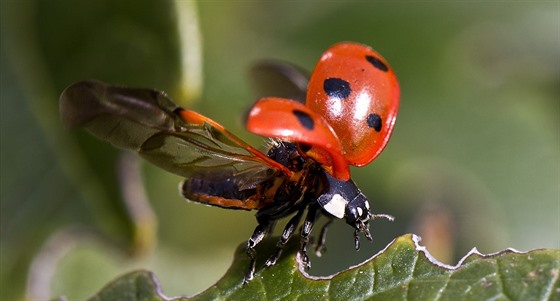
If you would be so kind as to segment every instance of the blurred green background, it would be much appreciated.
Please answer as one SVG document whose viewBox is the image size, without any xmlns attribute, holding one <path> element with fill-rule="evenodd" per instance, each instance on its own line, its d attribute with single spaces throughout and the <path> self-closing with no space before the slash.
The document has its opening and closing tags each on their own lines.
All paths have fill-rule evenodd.
<svg viewBox="0 0 560 301">
<path fill-rule="evenodd" d="M 213 118 L 257 147 L 264 141 L 245 132 L 240 120 L 254 99 L 246 71 L 259 59 L 281 59 L 311 70 L 324 49 L 340 41 L 356 41 L 372 46 L 387 59 L 399 75 L 402 97 L 395 133 L 383 154 L 372 165 L 352 171 L 354 179 L 371 201 L 374 212 L 395 215 L 396 222 L 373 221 L 374 244 L 364 243 L 359 253 L 353 250 L 352 230 L 341 221 L 332 227 L 327 242 L 328 253 L 320 259 L 313 256 L 311 274 L 327 275 L 371 257 L 395 237 L 408 232 L 419 234 L 430 252 L 445 263 L 454 264 L 473 247 L 487 254 L 510 247 L 523 251 L 538 248 L 560 248 L 560 4 L 556 1 L 475 1 L 363 1 L 108 1 L 1 1 L 0 196 L 0 300 L 41 299 L 62 295 L 76 301 L 90 296 L 116 276 L 140 267 L 156 273 L 167 296 L 195 294 L 213 284 L 229 266 L 235 247 L 247 239 L 256 225 L 252 212 L 228 211 L 185 202 L 176 191 L 180 178 L 133 159 L 80 131 L 65 131 L 59 123 L 57 101 L 62 90 L 76 80 L 94 78 L 117 84 L 165 90 L 180 103 Z M 122 182 L 127 183 L 128 198 L 121 193 Z M 118 177 L 118 167 L 125 165 L 125 176 Z M 141 178 L 135 179 L 135 168 L 139 166 Z"/>
</svg>

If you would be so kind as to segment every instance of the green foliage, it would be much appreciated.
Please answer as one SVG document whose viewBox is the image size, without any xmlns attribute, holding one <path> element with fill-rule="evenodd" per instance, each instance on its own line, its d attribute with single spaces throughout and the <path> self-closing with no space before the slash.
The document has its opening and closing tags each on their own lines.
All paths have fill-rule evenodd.
<svg viewBox="0 0 560 301">
<path fill-rule="evenodd" d="M 329 277 L 318 278 L 309 276 L 298 268 L 299 264 L 296 256 L 297 244 L 295 239 L 288 246 L 288 255 L 283 256 L 276 266 L 259 270 L 254 280 L 244 287 L 241 283 L 248 262 L 243 244 L 238 248 L 233 265 L 222 279 L 205 291 L 190 298 L 184 297 L 174 298 L 170 300 L 345 300 L 541 300 L 558 300 L 560 296 L 560 250 L 537 250 L 525 253 L 508 250 L 486 256 L 472 250 L 456 267 L 446 266 L 434 260 L 428 252 L 417 243 L 418 237 L 411 235 L 404 235 L 392 242 L 385 250 L 364 263 Z M 113 281 L 90 300 L 97 301 L 123 300 L 128 301 L 153 300 L 166 300 L 154 275 L 146 271 L 136 271 L 123 276 Z M 264 242 L 264 251 L 272 251 L 276 242 L 270 239 Z"/>
<path fill-rule="evenodd" d="M 90 301 L 102 301 L 109 300 L 130 301 L 167 300 L 162 294 L 156 279 L 152 273 L 145 271 L 139 271 L 137 272 L 133 272 L 123 276 L 113 281 L 95 296 L 90 299 Z M 180 300 L 179 298 L 175 300 Z"/>
<path fill-rule="evenodd" d="M 1 167 L 1 223 L 2 233 L 0 281 L 0 299 L 13 300 L 22 294 L 31 262 L 41 246 L 58 233 L 64 232 L 69 228 L 81 228 L 100 237 L 117 242 L 116 247 L 125 252 L 140 253 L 152 247 L 155 229 L 152 215 L 137 216 L 133 211 L 140 201 L 133 204 L 124 204 L 115 167 L 120 161 L 119 154 L 109 146 L 101 146 L 83 133 L 71 133 L 63 130 L 58 113 L 58 97 L 64 88 L 78 79 L 95 78 L 136 85 L 149 86 L 156 83 L 168 91 L 176 90 L 180 76 L 180 51 L 172 1 L 143 1 L 130 7 L 126 1 L 98 1 L 83 3 L 65 0 L 50 1 L 1 1 L 1 70 L 2 74 L 1 131 L 2 146 Z M 71 245 L 81 237 L 77 236 L 65 242 Z"/>
<path fill-rule="evenodd" d="M 335 226 L 327 244 L 329 251 L 311 271 L 324 276 L 360 261 L 406 230 L 421 234 L 432 254 L 447 263 L 454 262 L 474 246 L 488 253 L 503 249 L 560 248 L 559 189 L 560 94 L 558 4 L 553 1 L 448 1 L 444 2 L 372 1 L 239 1 L 126 1 L 120 0 L 0 1 L 0 240 L 0 300 L 40 299 L 64 294 L 70 300 L 83 300 L 116 274 L 139 267 L 155 271 L 169 294 L 191 294 L 207 287 L 224 272 L 234 246 L 250 234 L 255 225 L 252 214 L 185 204 L 175 188 L 180 179 L 150 167 L 122 164 L 122 153 L 82 131 L 64 132 L 58 113 L 59 96 L 64 88 L 77 80 L 98 79 L 114 84 L 162 90 L 184 106 L 202 112 L 258 147 L 263 142 L 247 135 L 239 122 L 253 100 L 245 73 L 259 59 L 284 59 L 310 71 L 323 50 L 344 39 L 371 45 L 385 57 L 396 70 L 402 89 L 402 100 L 395 132 L 387 149 L 371 166 L 352 170 L 354 181 L 372 201 L 374 211 L 396 215 L 396 223 L 371 225 L 376 242 L 355 253 L 345 225 Z M 534 251 L 529 255 L 508 253 L 472 261 L 479 263 L 509 257 L 524 263 L 543 255 L 555 268 L 548 272 L 526 265 L 513 269 L 501 264 L 499 275 L 514 272 L 513 279 L 539 279 L 544 275 L 557 280 L 557 251 Z M 247 291 L 257 287 L 272 289 L 289 285 L 281 281 L 265 286 L 261 277 L 245 288 L 237 286 L 246 266 L 238 262 L 229 287 Z M 518 297 L 517 289 L 538 297 L 541 291 L 555 292 L 557 281 L 530 287 L 521 281 L 504 291 Z M 453 280 L 464 272 L 478 272 L 482 266 L 464 261 L 469 267 L 440 277 Z M 497 287 L 490 269 L 484 283 L 489 291 Z M 121 166 L 134 180 L 127 183 L 115 172 Z M 126 202 L 124 186 L 136 188 Z M 463 283 L 448 280 L 446 290 Z M 280 267 L 261 271 L 262 278 Z M 324 289 L 320 281 L 308 291 Z M 199 87 L 204 77 L 203 93 L 189 86 Z M 97 273 L 83 273 L 84 266 Z M 144 187 L 150 198 L 142 197 Z M 498 300 L 512 297 L 496 295 Z M 200 95 L 200 99 L 182 97 Z"/>
</svg>

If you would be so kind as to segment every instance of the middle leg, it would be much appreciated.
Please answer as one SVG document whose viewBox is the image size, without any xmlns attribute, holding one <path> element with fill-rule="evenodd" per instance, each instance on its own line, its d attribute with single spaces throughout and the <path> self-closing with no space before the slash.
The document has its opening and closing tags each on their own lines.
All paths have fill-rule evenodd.
<svg viewBox="0 0 560 301">
<path fill-rule="evenodd" d="M 305 209 L 304 207 L 298 211 L 296 215 L 292 217 L 286 225 L 283 231 L 274 253 L 269 257 L 265 263 L 265 266 L 269 267 L 275 264 L 279 258 L 282 252 L 284 247 L 289 240 L 292 236 L 297 226 L 300 222 L 302 216 Z"/>
</svg>

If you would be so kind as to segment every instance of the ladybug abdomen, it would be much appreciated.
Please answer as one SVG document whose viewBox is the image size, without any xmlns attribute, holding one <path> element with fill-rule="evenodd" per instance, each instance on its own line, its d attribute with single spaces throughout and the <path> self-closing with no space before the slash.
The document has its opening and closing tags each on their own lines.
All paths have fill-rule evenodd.
<svg viewBox="0 0 560 301">
<path fill-rule="evenodd" d="M 202 177 L 192 176 L 182 182 L 180 186 L 181 194 L 187 199 L 191 201 L 224 208 L 250 210 L 259 208 L 259 203 L 256 194 L 256 189 L 241 189 L 239 185 L 232 178 L 218 179 L 214 179 L 206 177 Z"/>
</svg>

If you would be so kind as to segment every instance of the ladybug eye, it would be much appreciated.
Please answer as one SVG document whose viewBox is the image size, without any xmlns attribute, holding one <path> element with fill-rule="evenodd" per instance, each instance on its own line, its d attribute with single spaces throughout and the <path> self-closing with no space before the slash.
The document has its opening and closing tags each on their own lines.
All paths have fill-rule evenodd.
<svg viewBox="0 0 560 301">
<path fill-rule="evenodd" d="M 367 55 L 366 56 L 366 60 L 370 63 L 376 68 L 384 72 L 386 72 L 389 70 L 388 66 L 376 57 L 375 56 Z"/>
<path fill-rule="evenodd" d="M 368 115 L 366 121 L 368 125 L 368 127 L 373 128 L 375 131 L 380 132 L 382 128 L 382 120 L 380 116 L 377 114 L 373 113 Z"/>
<path fill-rule="evenodd" d="M 350 86 L 348 82 L 339 78 L 329 78 L 324 81 L 324 90 L 328 96 L 333 97 L 339 98 L 343 99 L 349 97 L 351 90 Z"/>
</svg>

